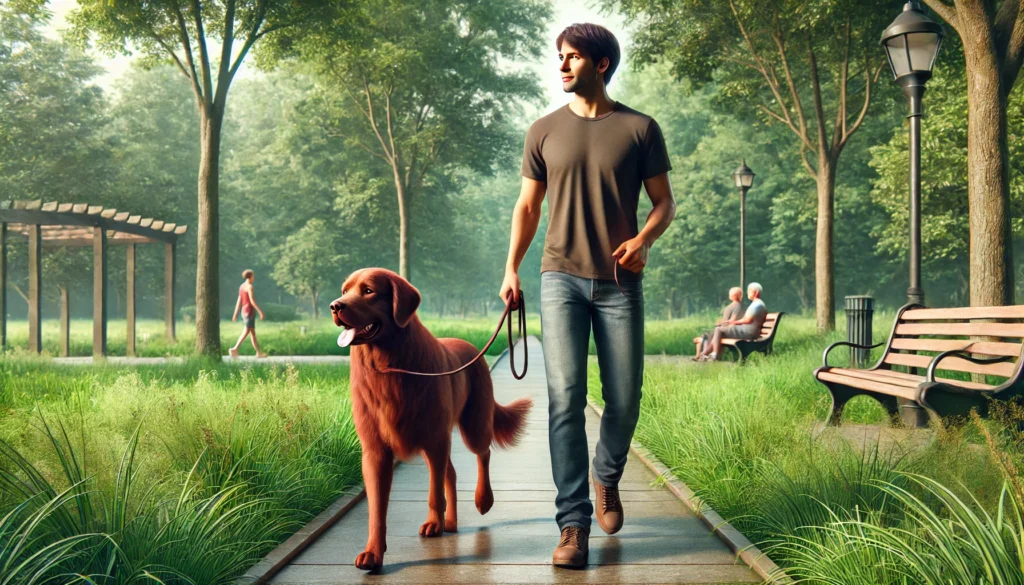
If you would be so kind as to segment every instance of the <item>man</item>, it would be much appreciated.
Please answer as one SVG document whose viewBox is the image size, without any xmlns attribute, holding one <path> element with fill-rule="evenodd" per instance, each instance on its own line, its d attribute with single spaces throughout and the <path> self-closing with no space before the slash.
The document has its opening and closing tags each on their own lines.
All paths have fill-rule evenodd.
<svg viewBox="0 0 1024 585">
<path fill-rule="evenodd" d="M 721 349 L 721 338 L 746 339 L 755 339 L 759 337 L 764 322 L 767 316 L 767 310 L 765 304 L 761 298 L 762 287 L 759 283 L 753 282 L 748 285 L 748 297 L 751 301 L 743 318 L 735 320 L 730 320 L 715 329 L 709 343 L 705 344 L 702 353 L 697 357 L 697 361 L 716 361 Z"/>
<path fill-rule="evenodd" d="M 527 134 L 522 165 L 523 185 L 513 213 L 510 248 L 500 296 L 503 302 L 522 300 L 517 270 L 536 232 L 546 191 L 550 193 L 549 222 L 541 265 L 541 322 L 549 398 L 549 445 L 556 495 L 556 520 L 562 535 L 553 555 L 553 564 L 578 568 L 586 564 L 593 506 L 588 495 L 588 444 L 585 429 L 588 344 L 593 324 L 605 406 L 593 467 L 597 520 L 604 531 L 613 535 L 622 525 L 623 513 L 617 490 L 639 414 L 644 360 L 644 308 L 641 271 L 647 262 L 650 247 L 672 221 L 676 207 L 667 174 L 671 168 L 660 126 L 650 117 L 609 98 L 605 89 L 620 60 L 618 40 L 605 28 L 594 24 L 572 24 L 556 37 L 563 91 L 576 94 L 572 102 L 533 122 Z M 641 183 L 654 204 L 642 230 L 637 230 L 637 209 Z M 616 262 L 624 296 L 616 286 L 614 270 Z"/>
<path fill-rule="evenodd" d="M 728 297 L 731 302 L 724 309 L 721 318 L 715 323 L 715 327 L 722 325 L 728 321 L 741 319 L 743 313 L 741 300 L 743 291 L 741 287 L 731 287 L 728 292 Z M 694 338 L 694 342 L 698 345 L 695 360 L 701 355 L 703 349 L 706 345 L 713 334 L 713 330 L 704 333 L 699 337 Z"/>
<path fill-rule="evenodd" d="M 260 350 L 255 330 L 255 315 L 254 310 L 259 313 L 260 320 L 264 320 L 264 314 L 255 301 L 253 289 L 254 271 L 250 269 L 245 269 L 242 274 L 244 280 L 240 286 L 232 321 L 236 322 L 240 309 L 243 320 L 244 331 L 234 346 L 228 350 L 231 358 L 237 358 L 239 353 L 239 347 L 246 337 L 251 335 L 251 341 L 256 353 L 257 358 L 264 358 L 268 355 Z"/>
</svg>

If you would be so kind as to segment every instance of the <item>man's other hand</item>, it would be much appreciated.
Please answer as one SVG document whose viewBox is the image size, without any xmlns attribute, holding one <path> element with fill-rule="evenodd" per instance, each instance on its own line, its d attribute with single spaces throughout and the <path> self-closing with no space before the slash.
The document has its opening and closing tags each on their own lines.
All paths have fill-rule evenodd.
<svg viewBox="0 0 1024 585">
<path fill-rule="evenodd" d="M 651 246 L 649 241 L 643 236 L 639 235 L 622 243 L 616 250 L 613 255 L 621 266 L 633 272 L 638 272 L 644 268 L 647 262 L 649 251 Z"/>
</svg>

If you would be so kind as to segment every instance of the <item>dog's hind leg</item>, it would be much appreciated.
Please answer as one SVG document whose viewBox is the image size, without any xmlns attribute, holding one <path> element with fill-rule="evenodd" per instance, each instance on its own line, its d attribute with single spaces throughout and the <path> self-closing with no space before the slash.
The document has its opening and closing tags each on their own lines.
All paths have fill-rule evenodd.
<svg viewBox="0 0 1024 585">
<path fill-rule="evenodd" d="M 426 521 L 421 525 L 419 532 L 420 536 L 433 537 L 442 535 L 444 530 L 444 519 L 446 511 L 445 488 L 445 478 L 450 458 L 451 442 L 449 434 L 437 444 L 424 449 L 423 453 L 429 472 L 428 513 Z"/>
<path fill-rule="evenodd" d="M 490 450 L 488 449 L 478 455 L 478 472 L 477 485 L 475 493 L 475 503 L 477 508 L 481 515 L 486 514 L 491 508 L 494 502 L 494 498 L 490 482 L 489 471 Z"/>
<path fill-rule="evenodd" d="M 457 478 L 455 468 L 449 456 L 447 467 L 447 471 L 445 477 L 445 491 L 446 505 L 444 521 L 444 531 L 453 533 L 457 531 L 457 484 L 456 482 Z"/>
</svg>

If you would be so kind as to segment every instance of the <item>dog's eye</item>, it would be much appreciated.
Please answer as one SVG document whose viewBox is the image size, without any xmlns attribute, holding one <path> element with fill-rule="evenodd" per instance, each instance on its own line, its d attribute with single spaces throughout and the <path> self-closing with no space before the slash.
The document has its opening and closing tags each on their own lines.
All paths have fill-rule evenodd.
<svg viewBox="0 0 1024 585">
<path fill-rule="evenodd" d="M 367 294 L 371 294 L 374 292 L 369 288 L 364 288 L 364 293 Z"/>
</svg>

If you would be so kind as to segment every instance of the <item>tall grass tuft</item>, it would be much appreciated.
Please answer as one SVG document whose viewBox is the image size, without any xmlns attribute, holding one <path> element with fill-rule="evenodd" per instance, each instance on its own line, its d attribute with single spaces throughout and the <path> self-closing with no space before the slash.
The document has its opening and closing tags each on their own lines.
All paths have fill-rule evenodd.
<svg viewBox="0 0 1024 585">
<path fill-rule="evenodd" d="M 360 455 L 341 372 L 305 378 L 295 369 L 242 370 L 226 367 L 215 371 L 184 369 L 180 381 L 160 375 L 97 370 L 92 377 L 111 379 L 101 384 L 88 383 L 60 398 L 40 400 L 28 411 L 16 410 L 0 422 L 0 574 L 11 583 L 94 583 L 98 584 L 161 583 L 217 584 L 231 581 L 358 482 Z"/>
</svg>

